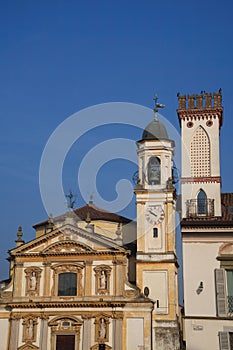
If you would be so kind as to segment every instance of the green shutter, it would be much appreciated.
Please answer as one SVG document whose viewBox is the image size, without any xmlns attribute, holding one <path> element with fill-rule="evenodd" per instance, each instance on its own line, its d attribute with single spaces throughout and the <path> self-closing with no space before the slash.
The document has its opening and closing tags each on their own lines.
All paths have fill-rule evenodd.
<svg viewBox="0 0 233 350">
<path fill-rule="evenodd" d="M 230 350 L 229 340 L 228 333 L 226 332 L 219 332 L 219 336 L 220 350 Z"/>
<path fill-rule="evenodd" d="M 216 297 L 217 311 L 217 315 L 221 317 L 225 317 L 227 314 L 226 292 L 225 279 L 225 270 L 223 269 L 215 269 L 215 273 L 216 293 Z"/>
</svg>

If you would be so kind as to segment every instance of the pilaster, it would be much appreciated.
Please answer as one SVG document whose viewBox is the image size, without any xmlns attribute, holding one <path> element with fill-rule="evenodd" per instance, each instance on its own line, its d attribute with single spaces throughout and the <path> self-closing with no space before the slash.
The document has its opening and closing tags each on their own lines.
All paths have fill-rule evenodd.
<svg viewBox="0 0 233 350">
<path fill-rule="evenodd" d="M 11 316 L 10 323 L 11 323 L 10 330 L 10 335 L 9 350 L 15 350 L 18 348 L 19 334 L 19 329 L 20 315 L 16 314 L 14 314 Z"/>
</svg>

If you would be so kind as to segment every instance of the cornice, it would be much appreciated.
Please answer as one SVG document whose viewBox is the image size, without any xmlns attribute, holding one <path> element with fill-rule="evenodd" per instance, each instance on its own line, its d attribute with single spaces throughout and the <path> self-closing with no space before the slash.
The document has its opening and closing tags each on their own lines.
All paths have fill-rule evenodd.
<svg viewBox="0 0 233 350">
<path fill-rule="evenodd" d="M 71 252 L 56 252 L 40 253 L 42 252 L 35 253 L 31 252 L 27 253 L 28 252 L 22 253 L 18 253 L 14 256 L 17 257 L 36 257 L 34 258 L 43 257 L 56 256 L 86 256 L 84 255 L 93 256 L 91 255 L 98 256 L 105 255 L 123 256 L 127 255 L 131 253 L 129 250 L 125 250 L 125 252 L 121 251 L 91 251 Z"/>
<path fill-rule="evenodd" d="M 221 107 L 217 107 L 219 108 L 204 108 L 200 109 L 196 108 L 190 109 L 178 109 L 177 112 L 179 119 L 184 119 L 188 118 L 192 119 L 197 119 L 214 118 L 218 117 L 221 118 L 223 113 L 223 108 Z"/>
<path fill-rule="evenodd" d="M 220 176 L 216 176 L 214 177 L 183 177 L 181 178 L 181 182 L 182 184 L 189 183 L 221 183 L 221 178 Z"/>
<path fill-rule="evenodd" d="M 111 308 L 120 307 L 124 307 L 127 303 L 131 303 L 131 301 L 113 301 L 115 302 L 109 301 L 85 301 L 87 302 L 81 301 L 69 301 L 61 302 L 57 301 L 57 302 L 17 302 L 6 303 L 8 304 L 6 305 L 12 309 L 38 309 L 38 308 L 42 309 L 49 308 L 91 308 L 89 307 L 105 308 L 109 307 Z"/>
</svg>

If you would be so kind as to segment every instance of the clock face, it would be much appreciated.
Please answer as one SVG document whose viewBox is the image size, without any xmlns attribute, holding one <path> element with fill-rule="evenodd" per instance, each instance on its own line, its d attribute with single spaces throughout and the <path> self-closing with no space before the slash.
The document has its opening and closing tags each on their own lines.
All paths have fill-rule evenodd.
<svg viewBox="0 0 233 350">
<path fill-rule="evenodd" d="M 149 205 L 146 210 L 146 218 L 149 223 L 154 225 L 160 223 L 164 218 L 164 213 L 163 209 L 161 205 Z"/>
</svg>

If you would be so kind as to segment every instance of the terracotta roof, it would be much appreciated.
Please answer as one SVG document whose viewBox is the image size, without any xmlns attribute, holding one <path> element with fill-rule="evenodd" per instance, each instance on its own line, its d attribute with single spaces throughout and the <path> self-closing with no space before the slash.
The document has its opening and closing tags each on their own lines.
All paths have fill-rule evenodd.
<svg viewBox="0 0 233 350">
<path fill-rule="evenodd" d="M 186 218 L 181 221 L 181 226 L 212 226 L 210 227 L 219 226 L 225 227 L 228 226 L 233 226 L 233 193 L 222 193 L 221 196 L 221 202 L 222 216 L 216 217 L 204 217 Z"/>
<path fill-rule="evenodd" d="M 97 220 L 109 221 L 113 222 L 126 223 L 133 221 L 129 219 L 120 215 L 113 213 L 110 212 L 96 206 L 92 203 L 90 203 L 80 208 L 78 208 L 72 211 L 77 215 L 77 220 L 81 220 L 84 221 L 87 217 L 88 216 L 92 221 Z M 63 214 L 59 216 L 54 218 L 54 222 L 59 221 L 63 221 L 65 218 L 66 214 Z M 34 225 L 33 224 L 33 228 L 37 228 L 37 227 L 46 225 L 49 221 L 47 220 Z"/>
<path fill-rule="evenodd" d="M 229 221 L 233 220 L 233 193 L 222 193 L 221 195 L 222 213 L 222 219 L 225 221 Z"/>
<path fill-rule="evenodd" d="M 74 212 L 81 220 L 85 220 L 87 216 L 87 213 L 89 213 L 91 220 L 102 220 L 118 222 L 123 223 L 128 223 L 133 221 L 129 219 L 120 215 L 113 213 L 97 207 L 94 204 L 90 203 L 85 206 L 74 210 Z"/>
</svg>

